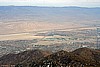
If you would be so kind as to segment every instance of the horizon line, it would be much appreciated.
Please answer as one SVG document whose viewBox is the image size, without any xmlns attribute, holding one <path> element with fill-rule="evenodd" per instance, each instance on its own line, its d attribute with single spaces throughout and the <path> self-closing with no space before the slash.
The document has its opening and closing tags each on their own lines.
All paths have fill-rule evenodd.
<svg viewBox="0 0 100 67">
<path fill-rule="evenodd" d="M 73 8 L 77 7 L 75 8 L 100 8 L 100 6 L 96 7 L 89 7 L 83 6 L 85 7 L 81 6 L 37 6 L 27 5 L 0 5 L 0 7 L 46 7 L 50 8 L 48 7 L 55 8 L 64 8 L 65 7 L 65 8 L 69 7 Z"/>
</svg>

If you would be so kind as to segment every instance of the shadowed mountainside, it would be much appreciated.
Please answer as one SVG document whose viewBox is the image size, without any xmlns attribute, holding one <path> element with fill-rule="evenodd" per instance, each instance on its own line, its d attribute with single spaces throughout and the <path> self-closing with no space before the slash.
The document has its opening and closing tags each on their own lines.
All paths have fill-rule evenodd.
<svg viewBox="0 0 100 67">
<path fill-rule="evenodd" d="M 38 65 L 36 62 L 37 66 L 39 66 L 37 65 L 44 66 L 45 67 L 49 65 L 49 66 L 53 67 L 51 66 L 55 67 L 59 66 L 58 67 L 62 66 L 63 67 L 67 66 L 76 67 L 100 67 L 100 51 L 92 49 L 85 48 L 81 48 L 79 49 L 78 49 L 74 51 L 69 53 L 65 51 L 60 51 L 56 53 L 50 55 L 44 58 L 38 62 Z M 34 67 L 35 66 L 34 62 L 33 62 L 30 67 Z"/>
<path fill-rule="evenodd" d="M 23 64 L 27 64 L 33 61 L 37 61 L 39 59 L 43 57 L 47 57 L 46 56 L 51 54 L 52 53 L 48 51 L 36 50 L 28 50 L 30 51 L 26 51 L 18 54 L 9 54 L 1 57 L 0 60 L 0 65 L 9 65 L 7 64 L 15 65 L 19 63 L 21 64 L 25 63 Z"/>
<path fill-rule="evenodd" d="M 79 49 L 78 49 L 72 52 L 72 53 L 82 57 L 83 59 L 84 57 L 84 60 L 88 63 L 95 64 L 98 63 L 100 64 L 100 50 L 97 50 L 85 48 L 81 48 Z M 94 63 L 92 63 L 92 62 L 93 62 Z"/>
<path fill-rule="evenodd" d="M 62 51 L 64 50 L 51 54 L 52 53 L 48 51 L 36 50 L 27 51 L 17 54 L 9 54 L 4 56 L 0 58 L 0 64 L 10 64 L 14 65 L 13 64 L 17 66 L 15 67 L 21 67 L 19 66 L 26 67 L 37 67 L 41 66 L 45 67 L 49 66 L 53 67 L 51 66 L 56 67 L 61 66 L 65 67 L 63 66 L 72 66 L 77 67 L 75 66 L 82 67 L 100 67 L 100 51 L 98 50 L 91 49 L 87 48 L 80 48 L 72 52 Z"/>
</svg>

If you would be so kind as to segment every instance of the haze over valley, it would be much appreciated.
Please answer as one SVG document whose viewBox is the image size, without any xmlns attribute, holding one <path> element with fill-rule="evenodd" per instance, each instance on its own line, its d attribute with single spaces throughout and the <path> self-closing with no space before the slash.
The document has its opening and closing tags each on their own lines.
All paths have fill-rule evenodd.
<svg viewBox="0 0 100 67">
<path fill-rule="evenodd" d="M 25 33 L 31 34 L 29 32 L 33 33 L 33 32 L 49 30 L 52 31 L 50 30 L 60 29 L 81 27 L 90 26 L 88 27 L 93 26 L 100 26 L 100 19 L 99 21 L 100 17 L 99 12 L 100 12 L 100 8 L 89 8 L 73 7 L 44 7 L 26 6 L 19 7 L 17 6 L 1 6 L 0 9 L 0 40 L 7 40 L 8 36 L 10 35 L 10 36 L 14 34 L 19 34 L 17 35 Z M 9 39 L 13 39 L 12 37 Z M 6 37 L 7 35 L 7 39 Z"/>
<path fill-rule="evenodd" d="M 59 65 L 63 67 L 67 66 L 71 67 L 70 66 L 76 67 L 75 65 L 79 65 L 77 67 L 99 67 L 100 65 L 100 41 L 100 8 L 98 7 L 99 8 L 76 7 L 51 7 L 23 6 L 0 6 L 0 66 L 6 67 L 4 66 L 20 67 L 20 65 L 26 67 L 24 66 L 31 67 L 37 67 L 41 66 L 46 67 L 50 67 L 50 65 L 58 65 L 54 67 L 58 67 Z M 85 61 L 84 59 L 85 57 Z"/>
</svg>

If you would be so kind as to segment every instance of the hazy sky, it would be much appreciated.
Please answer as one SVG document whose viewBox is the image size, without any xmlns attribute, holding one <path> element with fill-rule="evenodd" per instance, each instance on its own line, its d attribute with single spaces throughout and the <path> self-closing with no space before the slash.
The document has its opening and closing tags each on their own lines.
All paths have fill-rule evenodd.
<svg viewBox="0 0 100 67">
<path fill-rule="evenodd" d="M 60 7 L 65 6 L 76 6 L 89 7 L 100 7 L 100 0 L 0 0 L 0 5 L 2 6 L 11 5 L 15 5 L 22 6 L 20 5 L 25 6 L 23 5 L 30 6 L 62 6 Z"/>
</svg>

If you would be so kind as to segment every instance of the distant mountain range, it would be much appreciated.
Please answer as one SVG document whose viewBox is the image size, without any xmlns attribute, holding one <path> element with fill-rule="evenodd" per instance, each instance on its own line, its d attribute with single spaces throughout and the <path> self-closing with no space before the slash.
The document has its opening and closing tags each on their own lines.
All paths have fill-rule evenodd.
<svg viewBox="0 0 100 67">
<path fill-rule="evenodd" d="M 45 7 L 29 6 L 0 6 L 0 35 L 18 33 L 26 32 L 24 33 L 30 32 L 44 30 L 58 29 L 69 28 L 79 27 L 88 26 L 100 26 L 100 8 L 92 8 L 76 7 Z"/>
<path fill-rule="evenodd" d="M 45 7 L 29 6 L 0 6 L 0 21 L 3 22 L 12 22 L 16 21 L 14 22 L 23 21 L 27 21 L 25 22 L 30 21 L 37 22 L 35 21 L 39 22 L 43 21 L 43 22 L 58 23 L 69 23 L 67 22 L 71 23 L 70 22 L 74 23 L 87 24 L 91 24 L 89 23 L 94 24 L 98 24 L 96 23 L 100 22 L 100 8 L 93 8 L 77 7 Z"/>
<path fill-rule="evenodd" d="M 60 66 L 65 67 L 65 66 L 80 67 L 100 67 L 100 50 L 96 50 L 87 48 L 80 48 L 72 52 L 62 51 L 64 50 L 54 53 L 51 54 L 51 52 L 38 50 L 31 51 L 27 51 L 17 54 L 9 54 L 0 58 L 0 65 L 4 65 L 9 64 L 7 65 L 13 64 L 11 65 L 16 65 L 16 67 L 22 67 L 20 66 L 25 67 L 40 67 L 38 66 L 46 67 L 50 67 L 48 66 L 55 67 L 62 67 Z"/>
</svg>

